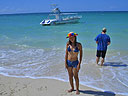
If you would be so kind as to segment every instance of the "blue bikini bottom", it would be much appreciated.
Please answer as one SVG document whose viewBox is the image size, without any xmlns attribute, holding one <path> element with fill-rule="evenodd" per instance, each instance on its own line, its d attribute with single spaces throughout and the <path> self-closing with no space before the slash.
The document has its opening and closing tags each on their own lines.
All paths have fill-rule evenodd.
<svg viewBox="0 0 128 96">
<path fill-rule="evenodd" d="M 79 62 L 78 60 L 74 61 L 67 60 L 67 64 L 69 68 L 70 67 L 77 68 L 77 66 Z"/>
</svg>

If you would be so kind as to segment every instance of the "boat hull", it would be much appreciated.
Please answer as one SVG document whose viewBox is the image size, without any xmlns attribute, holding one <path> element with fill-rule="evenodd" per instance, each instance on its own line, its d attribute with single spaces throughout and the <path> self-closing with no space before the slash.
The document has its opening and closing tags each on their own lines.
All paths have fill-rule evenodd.
<svg viewBox="0 0 128 96">
<path fill-rule="evenodd" d="M 80 18 L 75 18 L 77 19 L 73 19 L 63 20 L 53 20 L 49 21 L 51 20 L 45 22 L 39 23 L 42 24 L 44 26 L 56 25 L 63 24 L 74 23 L 78 23 Z M 47 22 L 48 22 L 48 23 L 47 24 Z"/>
</svg>

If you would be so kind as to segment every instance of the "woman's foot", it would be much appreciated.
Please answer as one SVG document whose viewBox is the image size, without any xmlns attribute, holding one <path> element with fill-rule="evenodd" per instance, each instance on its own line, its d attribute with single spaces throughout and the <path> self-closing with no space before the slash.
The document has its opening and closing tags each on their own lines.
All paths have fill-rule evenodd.
<svg viewBox="0 0 128 96">
<path fill-rule="evenodd" d="M 79 90 L 76 90 L 76 94 L 79 95 L 80 94 Z"/>
<path fill-rule="evenodd" d="M 74 91 L 74 89 L 69 89 L 68 92 L 70 92 Z"/>
</svg>

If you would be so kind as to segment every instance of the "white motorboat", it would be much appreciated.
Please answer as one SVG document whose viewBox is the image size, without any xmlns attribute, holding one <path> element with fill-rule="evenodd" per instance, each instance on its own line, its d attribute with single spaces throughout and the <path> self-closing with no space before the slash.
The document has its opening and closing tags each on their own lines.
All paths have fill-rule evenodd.
<svg viewBox="0 0 128 96">
<path fill-rule="evenodd" d="M 79 22 L 80 18 L 82 18 L 82 16 L 78 16 L 78 14 L 76 13 L 61 13 L 59 9 L 60 8 L 54 8 L 53 10 L 53 14 L 49 14 L 48 19 L 41 21 L 40 24 L 45 26 L 46 25 L 50 25 L 63 24 L 71 23 L 75 23 Z M 54 16 L 54 19 L 50 19 L 50 16 Z"/>
</svg>

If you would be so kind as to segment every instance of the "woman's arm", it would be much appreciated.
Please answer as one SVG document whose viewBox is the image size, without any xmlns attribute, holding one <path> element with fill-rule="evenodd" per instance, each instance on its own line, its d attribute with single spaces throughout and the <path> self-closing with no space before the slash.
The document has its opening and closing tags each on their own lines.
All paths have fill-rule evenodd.
<svg viewBox="0 0 128 96">
<path fill-rule="evenodd" d="M 67 42 L 66 47 L 65 60 L 65 67 L 68 68 L 67 62 L 68 56 L 68 52 L 67 47 L 68 49 L 68 43 Z"/>
<path fill-rule="evenodd" d="M 81 43 L 80 46 L 80 54 L 79 63 L 81 64 L 83 52 Z"/>
<path fill-rule="evenodd" d="M 82 59 L 83 52 L 81 43 L 79 43 L 79 48 L 80 52 L 79 63 L 77 67 L 78 72 L 80 70 L 80 66 Z"/>
</svg>

